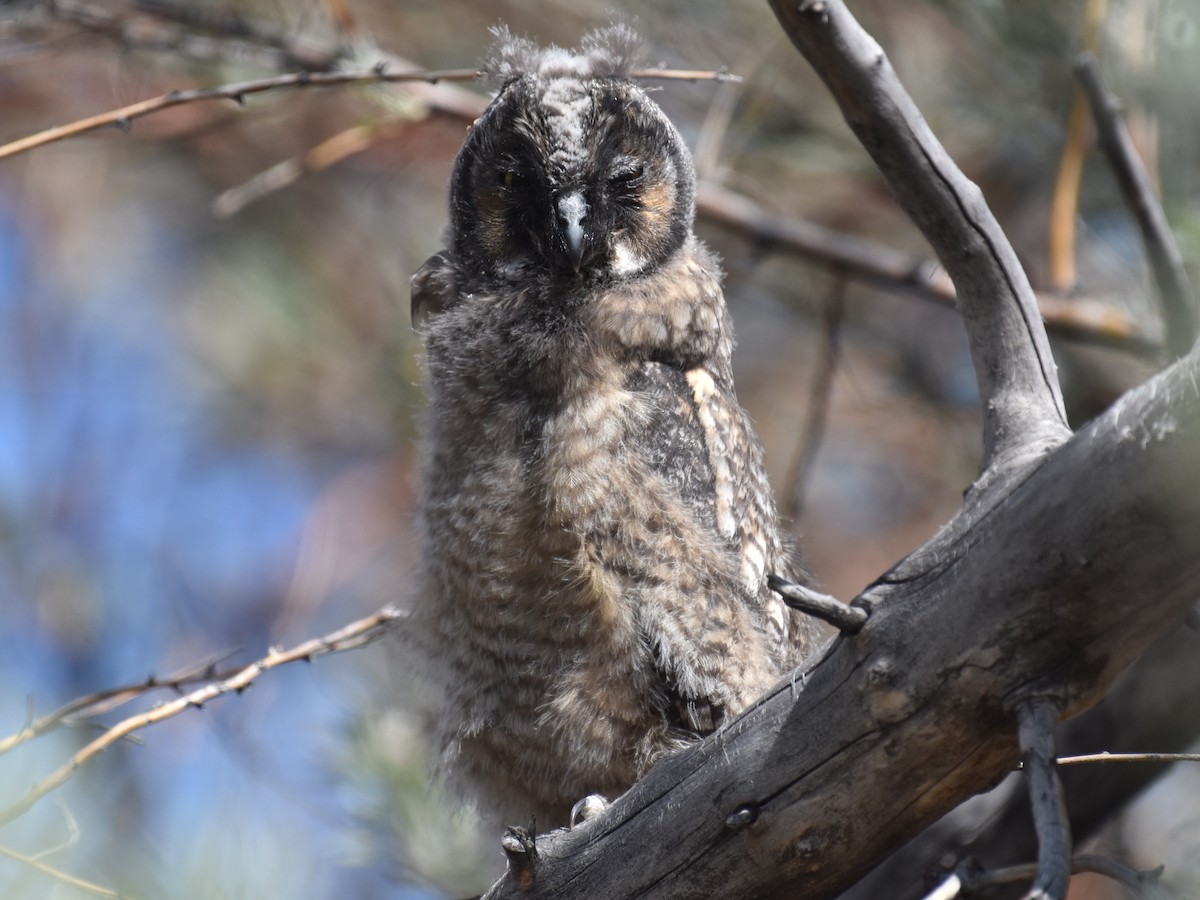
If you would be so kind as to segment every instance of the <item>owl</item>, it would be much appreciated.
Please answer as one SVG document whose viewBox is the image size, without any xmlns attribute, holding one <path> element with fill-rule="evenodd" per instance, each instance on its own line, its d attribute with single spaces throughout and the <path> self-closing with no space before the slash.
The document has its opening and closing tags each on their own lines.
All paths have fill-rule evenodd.
<svg viewBox="0 0 1200 900">
<path fill-rule="evenodd" d="M 693 235 L 694 183 L 692 160 L 677 129 L 630 77 L 638 39 L 627 26 L 614 25 L 586 35 L 578 51 L 538 47 L 501 29 L 483 67 L 500 90 L 467 135 L 451 177 L 447 250 L 432 257 L 413 278 L 412 320 L 424 337 L 427 407 L 423 422 L 420 521 L 423 544 L 420 592 L 410 622 L 434 696 L 432 724 L 441 769 L 489 818 L 510 824 L 563 825 L 574 802 L 594 793 L 612 797 L 624 791 L 659 758 L 714 731 L 780 679 L 814 643 L 817 626 L 790 610 L 766 588 L 767 572 L 805 579 L 781 537 L 758 442 L 735 396 L 731 372 L 732 333 L 715 258 Z"/>
</svg>

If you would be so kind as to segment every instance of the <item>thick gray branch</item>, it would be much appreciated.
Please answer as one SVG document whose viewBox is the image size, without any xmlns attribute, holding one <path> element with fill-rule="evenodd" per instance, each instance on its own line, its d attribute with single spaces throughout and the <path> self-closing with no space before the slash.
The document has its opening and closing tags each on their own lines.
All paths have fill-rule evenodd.
<svg viewBox="0 0 1200 900">
<path fill-rule="evenodd" d="M 1192 477 L 1200 451 L 1200 357 L 1192 355 L 1135 391 L 1049 456 L 959 540 L 943 546 L 936 564 L 910 580 L 874 585 L 872 615 L 858 636 L 838 638 L 797 676 L 774 689 L 757 706 L 697 746 L 664 761 L 601 815 L 574 830 L 541 836 L 529 892 L 502 879 L 488 897 L 589 897 L 735 898 L 834 897 L 909 837 L 970 796 L 993 785 L 1015 766 L 1019 751 L 1010 708 L 1016 697 L 1043 690 L 1057 692 L 1069 717 L 1092 705 L 1151 642 L 1181 621 L 1200 590 L 1200 561 L 1193 536 L 1200 532 L 1200 494 Z"/>
<path fill-rule="evenodd" d="M 1163 305 L 1167 346 L 1177 355 L 1186 354 L 1196 338 L 1195 298 L 1183 262 L 1183 258 L 1149 178 L 1121 118 L 1119 102 L 1105 86 L 1098 63 L 1092 54 L 1084 53 L 1076 62 L 1076 73 L 1087 97 L 1095 122 L 1100 146 L 1107 158 L 1127 204 L 1135 217 L 1143 239 L 1150 265 Z"/>
<path fill-rule="evenodd" d="M 1197 636 L 1187 628 L 1180 628 L 1155 644 L 1120 680 L 1099 706 L 1061 726 L 1057 735 L 1058 753 L 1082 753 L 1104 748 L 1118 753 L 1153 748 L 1176 751 L 1191 747 L 1200 731 L 1200 666 L 1196 666 Z M 974 859 L 988 870 L 1022 864 L 1038 851 L 1029 823 L 1029 805 L 1016 772 L 994 791 L 972 799 L 911 841 L 843 895 L 843 900 L 875 900 L 884 896 L 898 900 L 918 900 L 928 891 L 927 875 L 946 869 L 948 860 Z M 1164 771 L 1165 765 L 1149 763 L 1105 767 L 1102 773 L 1093 766 L 1060 767 L 1060 777 L 1065 786 L 1073 837 L 1081 843 L 1103 826 L 1118 809 Z"/>
<path fill-rule="evenodd" d="M 952 279 L 968 335 L 984 410 L 984 471 L 1017 463 L 1061 442 L 1069 434 L 1054 363 L 1034 295 L 1013 250 L 977 189 L 950 159 L 903 88 L 881 47 L 865 32 L 839 0 L 769 0 L 785 32 L 825 82 L 842 109 L 845 119 L 883 174 L 897 201 L 926 237 Z"/>
</svg>

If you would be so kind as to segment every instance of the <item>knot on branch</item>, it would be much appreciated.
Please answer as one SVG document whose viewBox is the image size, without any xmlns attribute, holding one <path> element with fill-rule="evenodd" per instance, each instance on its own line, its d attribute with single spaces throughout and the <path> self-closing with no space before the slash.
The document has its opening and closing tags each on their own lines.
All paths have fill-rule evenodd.
<svg viewBox="0 0 1200 900">
<path fill-rule="evenodd" d="M 769 587 L 781 596 L 789 607 L 831 624 L 845 634 L 850 635 L 858 633 L 867 621 L 868 613 L 863 608 L 847 605 L 829 595 L 818 592 L 806 586 L 788 581 L 773 574 L 768 574 L 767 578 Z"/>
<path fill-rule="evenodd" d="M 506 857 L 508 870 L 514 884 L 520 891 L 528 891 L 533 887 L 535 878 L 535 868 L 538 857 L 535 834 L 524 828 L 517 826 L 510 826 L 501 838 L 501 845 Z"/>
<path fill-rule="evenodd" d="M 756 822 L 759 816 L 759 807 L 755 802 L 742 805 L 724 819 L 724 826 L 734 832 L 750 826 Z"/>
</svg>

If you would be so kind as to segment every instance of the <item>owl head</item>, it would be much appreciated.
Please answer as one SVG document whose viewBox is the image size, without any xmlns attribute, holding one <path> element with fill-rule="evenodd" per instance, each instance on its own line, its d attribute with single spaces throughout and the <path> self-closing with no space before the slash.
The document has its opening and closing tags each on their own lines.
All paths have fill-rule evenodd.
<svg viewBox="0 0 1200 900">
<path fill-rule="evenodd" d="M 627 25 L 614 25 L 587 34 L 577 52 L 555 47 L 541 48 L 502 29 L 495 29 L 496 40 L 482 68 L 500 84 L 496 97 L 472 127 L 455 163 L 450 192 L 451 249 L 468 288 L 535 282 L 565 287 L 631 278 L 653 271 L 681 246 L 691 231 L 694 203 L 692 159 L 677 130 L 653 101 L 630 78 L 639 39 Z"/>
</svg>

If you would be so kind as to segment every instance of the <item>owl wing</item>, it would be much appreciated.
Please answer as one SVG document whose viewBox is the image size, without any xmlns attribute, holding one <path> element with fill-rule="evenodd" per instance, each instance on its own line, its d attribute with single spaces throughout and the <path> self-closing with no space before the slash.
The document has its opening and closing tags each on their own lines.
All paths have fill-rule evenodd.
<svg viewBox="0 0 1200 900">
<path fill-rule="evenodd" d="M 716 366 L 700 365 L 685 371 L 664 363 L 648 362 L 642 366 L 633 386 L 650 395 L 653 413 L 648 425 L 646 458 L 657 474 L 670 484 L 695 516 L 718 534 L 737 560 L 737 577 L 751 603 L 765 613 L 773 639 L 787 642 L 792 619 L 786 607 L 766 586 L 766 574 L 773 572 L 789 577 L 805 577 L 785 551 L 780 538 L 770 486 L 766 478 L 762 451 L 748 418 L 736 400 L 731 379 Z"/>
<path fill-rule="evenodd" d="M 641 440 L 642 458 L 693 522 L 682 551 L 700 577 L 682 571 L 672 590 L 663 584 L 642 604 L 643 621 L 662 681 L 668 715 L 680 728 L 702 735 L 719 727 L 727 711 L 736 712 L 776 680 L 786 662 L 791 613 L 765 586 L 766 571 L 784 564 L 770 494 L 762 470 L 761 452 L 745 415 L 733 396 L 731 380 L 704 366 L 684 370 L 668 363 L 644 362 L 628 385 L 642 395 L 649 411 Z"/>
</svg>

